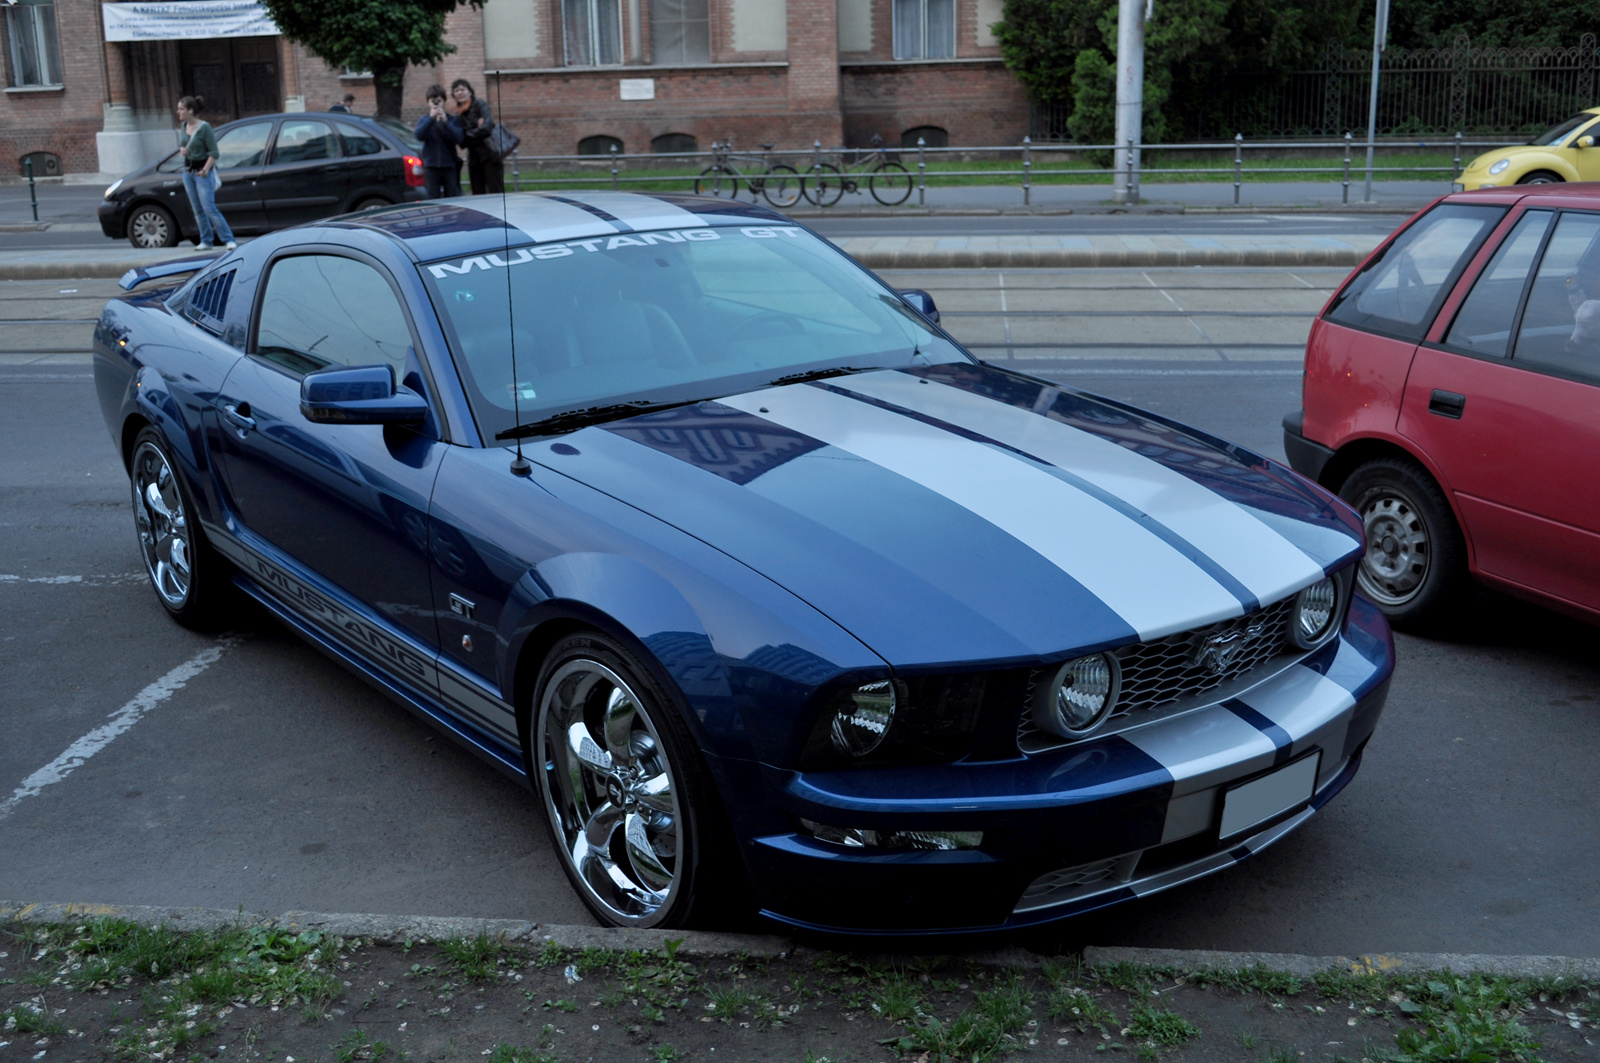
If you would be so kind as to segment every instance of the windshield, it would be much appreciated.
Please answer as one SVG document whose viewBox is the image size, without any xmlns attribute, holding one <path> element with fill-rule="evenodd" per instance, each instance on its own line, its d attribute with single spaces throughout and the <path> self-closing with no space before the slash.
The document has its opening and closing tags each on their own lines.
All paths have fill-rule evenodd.
<svg viewBox="0 0 1600 1063">
<path fill-rule="evenodd" d="M 1528 142 L 1530 145 L 1547 146 L 1561 146 L 1566 138 L 1586 124 L 1597 120 L 1600 116 L 1590 113 L 1579 113 L 1548 129 Z"/>
<path fill-rule="evenodd" d="M 415 139 L 413 128 L 398 120 L 391 117 L 382 116 L 371 119 L 396 137 L 409 151 L 420 152 L 421 148 L 420 142 Z"/>
<path fill-rule="evenodd" d="M 566 411 L 622 402 L 668 402 L 737 394 L 792 374 L 836 366 L 868 368 L 969 360 L 894 293 L 823 242 L 801 229 L 781 225 L 707 228 L 611 235 L 562 243 L 514 247 L 505 252 L 447 260 L 423 266 L 481 429 L 490 439 L 498 432 Z"/>
</svg>

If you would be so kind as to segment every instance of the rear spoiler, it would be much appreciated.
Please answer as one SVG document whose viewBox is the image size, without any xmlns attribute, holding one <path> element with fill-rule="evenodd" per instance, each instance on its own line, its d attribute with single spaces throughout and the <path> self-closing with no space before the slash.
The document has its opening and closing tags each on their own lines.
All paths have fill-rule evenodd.
<svg viewBox="0 0 1600 1063">
<path fill-rule="evenodd" d="M 213 262 L 225 252 L 220 251 L 214 254 L 169 261 L 147 266 L 136 267 L 125 272 L 119 280 L 119 286 L 125 290 L 131 290 L 139 285 L 149 281 L 179 274 L 198 271 Z"/>
</svg>

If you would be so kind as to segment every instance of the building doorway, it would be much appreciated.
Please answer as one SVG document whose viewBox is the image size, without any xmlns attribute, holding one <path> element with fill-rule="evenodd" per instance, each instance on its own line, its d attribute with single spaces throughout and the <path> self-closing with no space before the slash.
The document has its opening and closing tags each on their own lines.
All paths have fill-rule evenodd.
<svg viewBox="0 0 1600 1063">
<path fill-rule="evenodd" d="M 185 94 L 205 97 L 206 118 L 215 123 L 253 115 L 281 111 L 282 103 L 278 58 L 278 37 L 243 37 L 178 42 L 178 57 Z"/>
</svg>

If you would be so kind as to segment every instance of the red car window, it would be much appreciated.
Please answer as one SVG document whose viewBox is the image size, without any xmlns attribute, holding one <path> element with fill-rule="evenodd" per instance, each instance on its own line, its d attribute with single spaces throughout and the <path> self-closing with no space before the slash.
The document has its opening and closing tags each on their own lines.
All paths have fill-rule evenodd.
<svg viewBox="0 0 1600 1063">
<path fill-rule="evenodd" d="M 1503 357 L 1507 355 L 1517 312 L 1554 212 L 1540 210 L 1526 212 L 1476 281 L 1456 316 L 1445 341 L 1447 345 L 1473 353 Z"/>
<path fill-rule="evenodd" d="M 1435 208 L 1404 231 L 1344 287 L 1329 310 L 1327 317 L 1344 325 L 1410 340 L 1420 340 L 1457 277 L 1485 238 L 1505 214 L 1505 208 L 1447 203 Z"/>
</svg>

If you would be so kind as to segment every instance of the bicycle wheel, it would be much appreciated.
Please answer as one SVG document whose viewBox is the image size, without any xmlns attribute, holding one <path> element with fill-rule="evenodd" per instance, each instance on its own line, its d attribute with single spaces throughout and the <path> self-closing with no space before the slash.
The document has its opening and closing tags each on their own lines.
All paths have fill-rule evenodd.
<svg viewBox="0 0 1600 1063">
<path fill-rule="evenodd" d="M 736 198 L 739 190 L 739 178 L 724 168 L 713 166 L 703 170 L 695 182 L 694 189 L 695 193 Z"/>
<path fill-rule="evenodd" d="M 782 164 L 776 164 L 768 171 L 763 182 L 763 193 L 768 202 L 775 207 L 784 208 L 792 207 L 801 199 L 803 181 L 792 167 Z"/>
<path fill-rule="evenodd" d="M 828 207 L 837 203 L 844 193 L 844 180 L 838 168 L 828 163 L 822 163 L 810 170 L 802 179 L 802 193 L 807 200 L 819 206 Z"/>
<path fill-rule="evenodd" d="M 869 188 L 873 196 L 881 205 L 892 206 L 902 203 L 911 195 L 913 180 L 903 165 L 893 162 L 884 162 L 868 179 Z"/>
</svg>

